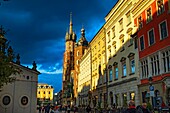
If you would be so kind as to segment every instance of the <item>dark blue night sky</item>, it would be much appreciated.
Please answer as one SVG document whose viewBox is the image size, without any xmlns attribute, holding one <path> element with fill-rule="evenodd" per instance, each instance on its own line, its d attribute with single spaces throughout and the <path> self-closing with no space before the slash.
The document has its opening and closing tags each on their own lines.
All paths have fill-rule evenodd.
<svg viewBox="0 0 170 113">
<path fill-rule="evenodd" d="M 62 69 L 63 55 L 65 47 L 65 33 L 69 26 L 70 12 L 72 12 L 73 29 L 77 35 L 78 40 L 80 36 L 80 31 L 83 25 L 86 31 L 86 37 L 89 42 L 105 22 L 104 18 L 106 16 L 117 1 L 118 0 L 12 0 L 6 1 L 0 0 L 1 5 L 0 6 L 0 23 L 6 30 L 9 29 L 6 35 L 6 37 L 10 42 L 14 50 L 15 54 L 20 54 L 21 58 L 21 64 L 31 67 L 33 61 L 37 61 L 38 69 L 41 73 L 38 78 L 39 83 L 47 83 L 54 86 L 56 92 L 61 91 L 62 81 Z"/>
</svg>

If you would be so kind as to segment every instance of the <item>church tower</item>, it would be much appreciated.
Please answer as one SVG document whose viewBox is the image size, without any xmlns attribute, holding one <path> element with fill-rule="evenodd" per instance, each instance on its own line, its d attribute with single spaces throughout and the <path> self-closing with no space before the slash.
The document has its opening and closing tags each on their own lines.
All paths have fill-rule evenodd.
<svg viewBox="0 0 170 113">
<path fill-rule="evenodd" d="M 72 15 L 73 14 L 70 14 L 70 20 L 69 31 L 66 32 L 65 41 L 65 50 L 63 60 L 63 79 L 62 77 L 63 81 L 62 86 L 63 96 L 63 100 L 64 102 L 62 103 L 68 104 L 71 102 L 67 100 L 70 100 L 67 98 L 71 98 L 71 92 L 70 88 L 69 88 L 72 83 L 71 80 L 71 70 L 74 70 L 74 48 L 76 41 L 77 37 L 75 33 L 73 31 Z"/>
<path fill-rule="evenodd" d="M 88 47 L 88 42 L 85 37 L 85 30 L 83 27 L 81 30 L 81 36 L 77 43 L 76 41 L 77 39 L 77 38 L 76 34 L 73 31 L 72 14 L 70 14 L 70 22 L 69 29 L 66 33 L 65 40 L 65 49 L 63 61 L 63 75 L 62 94 L 63 94 L 62 103 L 66 104 L 67 105 L 76 105 L 76 99 L 78 96 L 77 88 L 78 88 L 77 84 L 78 80 L 79 68 L 79 63 L 84 53 L 85 49 L 89 48 Z"/>
</svg>

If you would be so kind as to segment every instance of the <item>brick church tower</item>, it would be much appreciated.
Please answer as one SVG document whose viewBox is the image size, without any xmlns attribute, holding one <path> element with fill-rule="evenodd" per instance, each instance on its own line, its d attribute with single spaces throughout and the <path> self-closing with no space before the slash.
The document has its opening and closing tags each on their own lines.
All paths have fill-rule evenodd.
<svg viewBox="0 0 170 113">
<path fill-rule="evenodd" d="M 73 31 L 72 14 L 70 14 L 70 22 L 69 29 L 66 33 L 65 40 L 65 50 L 63 58 L 63 71 L 62 80 L 63 78 L 62 85 L 62 103 L 65 105 L 74 105 L 76 104 L 77 92 L 77 78 L 79 71 L 79 64 L 80 60 L 84 53 L 85 49 L 87 49 L 88 45 L 88 42 L 85 37 L 85 31 L 83 27 L 81 30 L 81 36 L 77 43 L 76 41 L 77 39 L 77 38 L 76 34 Z"/>
</svg>

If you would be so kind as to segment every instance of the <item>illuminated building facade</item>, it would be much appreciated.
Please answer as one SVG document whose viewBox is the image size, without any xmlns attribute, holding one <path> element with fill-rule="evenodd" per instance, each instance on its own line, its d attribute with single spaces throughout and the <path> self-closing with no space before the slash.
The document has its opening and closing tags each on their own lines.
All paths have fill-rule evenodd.
<svg viewBox="0 0 170 113">
<path fill-rule="evenodd" d="M 131 9 L 133 8 L 135 1 L 136 0 L 119 0 L 106 16 L 105 19 L 106 22 L 104 26 L 106 30 L 106 54 L 107 74 L 108 82 L 107 86 L 108 90 L 108 104 L 110 108 L 114 103 L 115 105 L 119 107 L 127 107 L 128 105 L 128 101 L 130 100 L 134 100 L 136 105 L 140 104 L 139 103 L 138 86 L 139 75 L 138 68 L 138 50 L 135 46 L 134 39 L 130 36 L 135 33 L 136 29 L 134 26 L 134 22 L 132 12 L 131 14 Z"/>
<path fill-rule="evenodd" d="M 53 93 L 54 89 L 53 86 L 47 84 L 39 83 L 38 82 L 37 91 L 37 98 L 40 102 L 41 100 L 42 105 L 44 102 L 45 104 L 50 103 L 54 102 L 53 101 Z"/>
<path fill-rule="evenodd" d="M 102 107 L 106 106 L 107 100 L 106 79 L 106 56 L 105 52 L 106 53 L 105 49 L 106 49 L 105 41 L 106 39 L 105 34 L 105 30 L 103 26 L 100 29 L 93 38 L 90 43 L 91 53 L 91 57 L 92 61 L 91 64 L 92 70 L 91 85 L 92 101 L 92 105 L 93 107 L 97 107 L 99 104 Z"/>
</svg>

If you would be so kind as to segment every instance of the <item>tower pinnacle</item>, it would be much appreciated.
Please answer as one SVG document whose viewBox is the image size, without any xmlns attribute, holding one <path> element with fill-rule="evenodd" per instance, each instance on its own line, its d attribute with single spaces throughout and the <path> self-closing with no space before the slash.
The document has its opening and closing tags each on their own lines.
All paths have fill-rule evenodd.
<svg viewBox="0 0 170 113">
<path fill-rule="evenodd" d="M 72 23 L 72 11 L 70 14 L 70 27 L 69 31 L 70 29 L 69 33 L 72 34 L 73 33 L 72 28 L 73 24 Z"/>
</svg>

